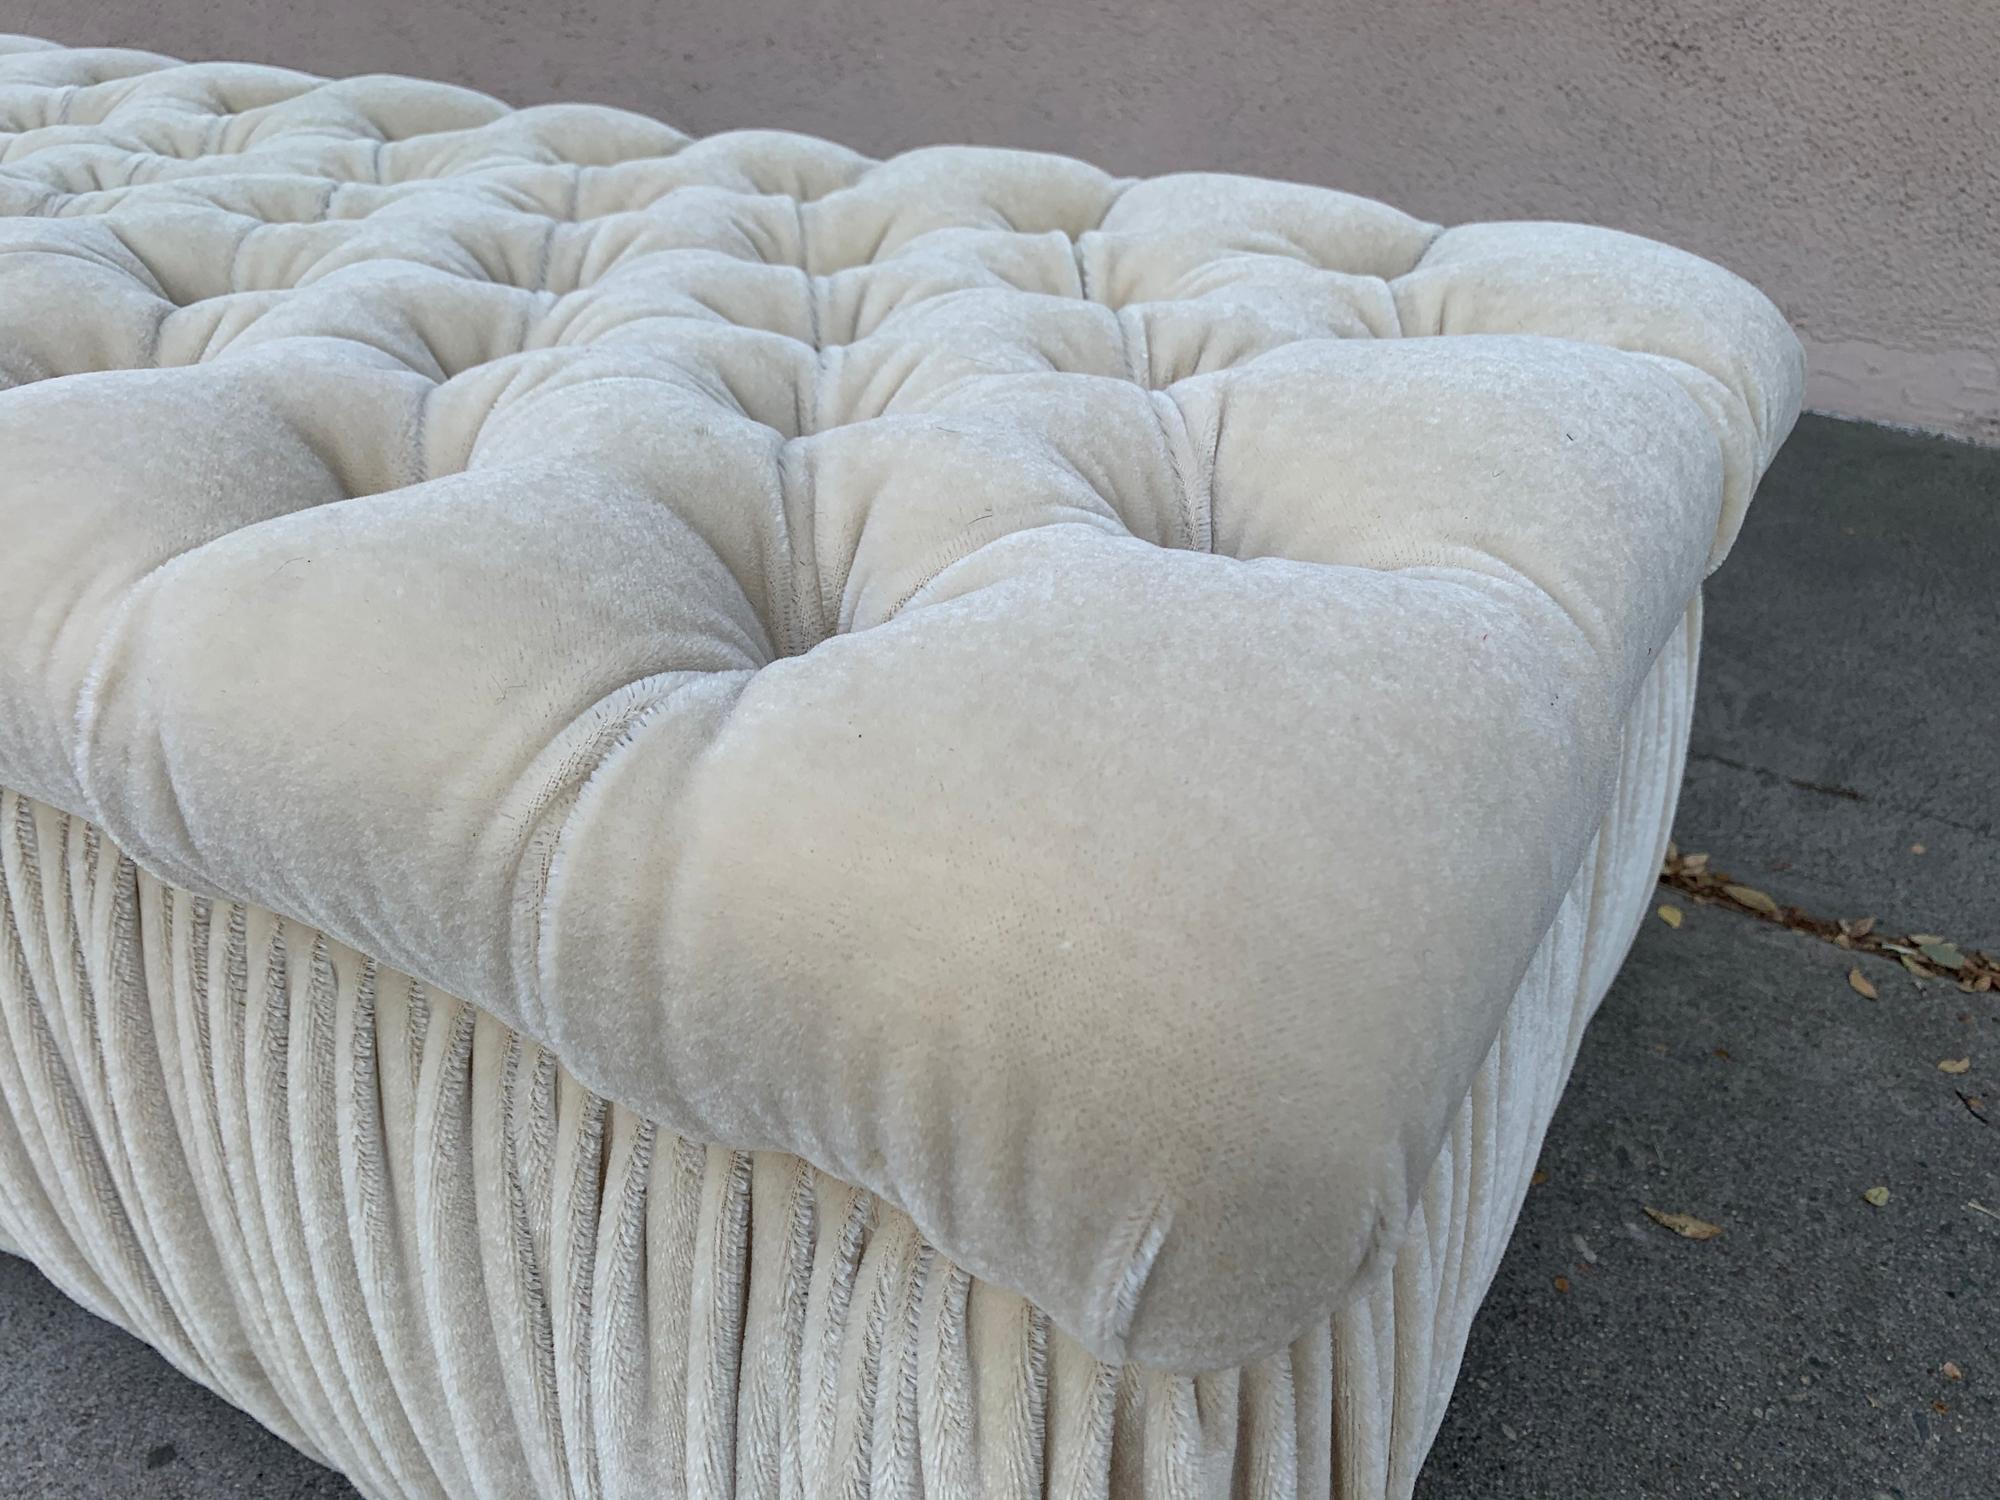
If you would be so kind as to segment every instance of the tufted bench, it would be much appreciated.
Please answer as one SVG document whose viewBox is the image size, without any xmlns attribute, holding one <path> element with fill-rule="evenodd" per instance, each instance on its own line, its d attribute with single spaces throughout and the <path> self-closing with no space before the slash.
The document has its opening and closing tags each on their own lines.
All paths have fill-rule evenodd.
<svg viewBox="0 0 2000 1500">
<path fill-rule="evenodd" d="M 87 1305 L 378 1496 L 1408 1494 L 1579 1039 L 1648 904 L 1682 768 L 1704 574 L 1721 560 L 1800 399 L 1799 348 L 1771 304 L 1724 270 L 1630 235 L 1552 223 L 1439 227 L 1341 192 L 1214 174 L 1130 181 L 1057 157 L 950 146 L 876 162 L 818 139 L 749 130 L 700 140 L 607 107 L 521 108 L 439 83 L 0 44 L 0 1233 Z"/>
</svg>

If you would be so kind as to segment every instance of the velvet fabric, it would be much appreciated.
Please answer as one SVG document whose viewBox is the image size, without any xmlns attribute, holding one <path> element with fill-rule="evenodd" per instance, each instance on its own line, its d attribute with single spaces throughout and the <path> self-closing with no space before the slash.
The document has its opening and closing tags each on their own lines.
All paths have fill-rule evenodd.
<svg viewBox="0 0 2000 1500">
<path fill-rule="evenodd" d="M 551 1052 L 480 1011 L 266 909 L 197 897 L 145 874 L 92 824 L 11 793 L 0 794 L 0 1245 L 28 1255 L 68 1293 L 382 1500 L 938 1497 L 949 1500 L 1405 1499 L 1443 1416 L 1472 1319 L 1506 1244 L 1578 1040 L 1649 904 L 1679 778 L 1693 686 L 1699 611 L 1690 611 L 1635 702 L 1606 820 L 1457 1109 L 1395 1251 L 1336 1309 L 1270 1355 L 1194 1376 L 1135 1361 L 1105 1364 L 1020 1295 L 972 1276 L 930 1244 L 905 1213 L 793 1156 L 740 1151 L 674 1134 L 584 1088 Z"/>
<path fill-rule="evenodd" d="M 1390 1275 L 1470 1093 L 1591 874 L 1617 796 L 1651 799 L 1622 842 L 1621 911 L 1571 956 L 1572 1016 L 1601 994 L 1672 790 L 1620 783 L 1645 693 L 1798 408 L 1800 352 L 1778 311 L 1744 282 L 1690 255 L 1613 231 L 1543 223 L 1440 227 L 1333 190 L 1204 173 L 1131 181 L 1061 157 L 947 146 L 880 161 L 796 135 L 744 131 L 701 140 L 602 106 L 519 109 L 448 85 L 54 48 L 14 39 L 0 57 L 0 785 L 82 819 L 167 890 L 274 914 L 483 1014 L 589 1093 L 676 1139 L 793 1158 L 864 1193 L 963 1273 L 1022 1296 L 1091 1359 L 1206 1372 L 1273 1357 Z M 16 977 L 17 1007 L 53 1003 Z"/>
</svg>

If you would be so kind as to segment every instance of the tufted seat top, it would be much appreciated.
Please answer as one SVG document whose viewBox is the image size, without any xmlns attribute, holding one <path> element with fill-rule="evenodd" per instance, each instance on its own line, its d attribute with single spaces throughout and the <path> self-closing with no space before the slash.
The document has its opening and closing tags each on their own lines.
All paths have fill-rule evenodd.
<svg viewBox="0 0 2000 1500">
<path fill-rule="evenodd" d="M 56 48 L 16 37 L 0 57 L 0 782 L 90 818 L 165 879 L 279 909 L 482 1006 L 552 1046 L 584 1083 L 690 1136 L 795 1153 L 894 1202 L 961 1265 L 1026 1294 L 1099 1355 L 1209 1368 L 1275 1349 L 1342 1296 L 1401 1230 L 1444 1130 L 1604 816 L 1628 703 L 1731 536 L 1800 399 L 1800 353 L 1777 310 L 1739 279 L 1690 255 L 1612 231 L 1543 223 L 1437 226 L 1342 192 L 1217 174 L 1126 180 L 1057 156 L 947 146 L 876 161 L 814 138 L 748 130 L 700 140 L 609 107 L 514 108 L 454 86 Z"/>
</svg>

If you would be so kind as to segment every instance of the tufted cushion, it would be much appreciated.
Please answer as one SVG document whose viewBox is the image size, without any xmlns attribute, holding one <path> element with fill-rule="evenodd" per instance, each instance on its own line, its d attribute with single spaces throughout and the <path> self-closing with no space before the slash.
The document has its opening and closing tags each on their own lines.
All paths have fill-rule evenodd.
<svg viewBox="0 0 2000 1500">
<path fill-rule="evenodd" d="M 1532 223 L 1440 228 L 1341 192 L 1214 174 L 1127 181 L 1058 157 L 948 146 L 877 162 L 817 139 L 759 131 L 700 139 L 600 106 L 517 109 L 448 85 L 54 48 L 0 40 L 0 783 L 91 819 L 163 880 L 272 907 L 479 1005 L 551 1046 L 584 1084 L 693 1138 L 791 1152 L 888 1200 L 969 1271 L 1026 1294 L 1096 1354 L 1205 1369 L 1279 1348 L 1394 1247 L 1443 1135 L 1604 815 L 1632 699 L 1731 536 L 1800 399 L 1799 350 L 1778 312 L 1742 281 L 1689 255 L 1612 231 Z"/>
</svg>

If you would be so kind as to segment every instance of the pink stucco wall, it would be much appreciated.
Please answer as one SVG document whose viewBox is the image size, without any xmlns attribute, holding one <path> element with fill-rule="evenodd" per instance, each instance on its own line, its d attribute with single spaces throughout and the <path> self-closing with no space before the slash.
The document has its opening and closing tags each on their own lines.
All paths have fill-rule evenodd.
<svg viewBox="0 0 2000 1500">
<path fill-rule="evenodd" d="M 1683 244 L 1742 271 L 1776 297 L 1809 343 L 1814 407 L 2000 442 L 2000 0 L 1348 0 L 593 0 L 338 0 L 318 5 L 222 0 L 9 0 L 0 26 L 72 42 L 137 44 L 190 57 L 242 57 L 333 73 L 388 70 L 447 77 L 526 103 L 560 97 L 600 100 L 654 113 L 694 132 L 764 124 L 822 133 L 875 153 L 948 139 L 1058 149 L 1134 174 L 1203 166 L 1299 178 L 1378 196 L 1431 218 L 1564 217 L 1614 224 Z"/>
</svg>

